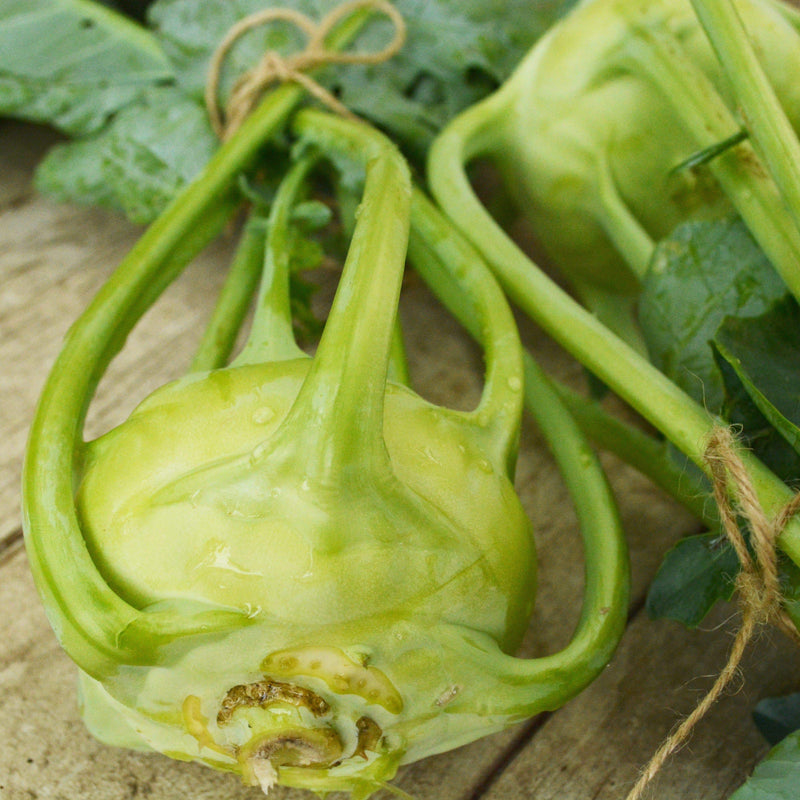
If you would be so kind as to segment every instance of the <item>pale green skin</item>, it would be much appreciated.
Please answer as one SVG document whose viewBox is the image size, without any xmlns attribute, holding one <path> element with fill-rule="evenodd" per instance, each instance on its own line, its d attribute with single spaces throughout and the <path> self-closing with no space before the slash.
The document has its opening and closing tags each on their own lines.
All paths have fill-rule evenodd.
<svg viewBox="0 0 800 800">
<path fill-rule="evenodd" d="M 447 133 L 442 150 L 461 145 L 463 158 L 489 154 L 507 174 L 510 186 L 550 260 L 566 275 L 582 300 L 623 337 L 637 341 L 629 306 L 621 297 L 635 297 L 655 242 L 690 217 L 715 217 L 735 207 L 748 219 L 754 189 L 729 175 L 734 170 L 758 173 L 750 144 L 743 144 L 704 168 L 673 170 L 696 152 L 735 133 L 742 124 L 728 108 L 737 108 L 730 85 L 689 0 L 656 0 L 642 4 L 625 0 L 585 0 L 536 44 L 505 85 L 494 95 L 465 113 Z M 797 13 L 765 0 L 742 0 L 737 6 L 775 92 L 795 129 L 800 127 L 800 40 Z M 798 254 L 797 239 L 789 255 L 775 255 L 777 235 L 760 224 L 752 226 L 767 252 L 790 266 Z"/>
<path fill-rule="evenodd" d="M 303 468 L 304 452 L 276 452 L 271 443 L 309 370 L 310 358 L 219 371 L 166 386 L 147 399 L 123 425 L 91 444 L 76 501 L 82 529 L 93 559 L 112 586 L 132 604 L 144 608 L 154 603 L 193 601 L 235 609 L 274 626 L 336 626 L 364 616 L 403 608 L 403 616 L 428 617 L 471 625 L 491 635 L 507 651 L 518 645 L 533 603 L 535 568 L 530 526 L 507 475 L 498 474 L 492 458 L 460 416 L 425 402 L 406 388 L 388 384 L 383 434 L 393 471 L 384 473 L 357 456 L 334 476 Z M 297 436 L 298 450 L 306 444 L 305 437 Z"/>
</svg>

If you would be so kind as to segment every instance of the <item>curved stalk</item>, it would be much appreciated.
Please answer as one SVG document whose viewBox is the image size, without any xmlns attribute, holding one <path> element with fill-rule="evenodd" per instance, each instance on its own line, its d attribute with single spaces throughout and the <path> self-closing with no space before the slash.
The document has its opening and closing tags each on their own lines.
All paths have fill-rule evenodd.
<svg viewBox="0 0 800 800">
<path fill-rule="evenodd" d="M 575 507 L 585 548 L 585 587 L 580 619 L 570 644 L 557 654 L 540 659 L 519 659 L 492 651 L 487 665 L 499 682 L 492 687 L 491 698 L 480 699 L 488 713 L 526 715 L 560 706 L 589 683 L 608 662 L 621 637 L 627 617 L 629 582 L 627 548 L 615 501 L 599 461 L 550 382 L 531 356 L 524 358 L 524 401 L 538 424 L 556 460 Z M 519 380 L 521 350 L 509 308 L 484 261 L 419 190 L 413 194 L 410 255 L 416 268 L 428 285 L 486 351 L 487 374 L 485 395 L 474 415 L 498 440 L 503 454 L 510 459 L 510 448 L 516 454 L 516 426 L 509 426 L 511 406 L 518 412 L 522 396 L 511 382 Z M 455 708 L 470 701 L 467 690 Z"/>
<path fill-rule="evenodd" d="M 497 465 L 512 475 L 517 456 L 520 420 L 523 401 L 523 373 L 520 343 L 515 321 L 498 285 L 474 249 L 419 189 L 413 192 L 409 253 L 417 271 L 442 302 L 451 310 L 485 351 L 485 385 L 477 407 L 462 416 L 486 431 Z"/>
<path fill-rule="evenodd" d="M 237 250 L 213 311 L 193 358 L 189 372 L 200 372 L 223 367 L 230 356 L 257 286 L 264 258 L 264 242 L 266 231 L 266 222 L 257 212 L 251 212 L 243 228 Z"/>
<path fill-rule="evenodd" d="M 387 139 L 363 124 L 347 121 L 326 112 L 306 110 L 297 115 L 293 129 L 305 141 L 318 146 L 321 151 L 355 156 L 366 168 L 366 180 L 362 200 L 339 285 L 310 370 L 284 425 L 288 431 L 309 430 L 308 469 L 321 470 L 331 479 L 342 472 L 339 467 L 354 460 L 374 458 L 374 464 L 389 463 L 382 436 L 385 389 L 391 357 L 396 313 L 405 263 L 410 211 L 410 176 L 405 160 Z"/>
<path fill-rule="evenodd" d="M 263 268 L 251 330 L 241 352 L 234 361 L 234 366 L 297 358 L 305 355 L 297 344 L 294 336 L 290 297 L 290 265 L 291 249 L 289 241 L 292 211 L 309 172 L 318 160 L 317 155 L 308 154 L 294 163 L 283 179 L 274 199 L 269 215 L 263 259 Z"/>
<path fill-rule="evenodd" d="M 599 201 L 604 214 L 598 216 L 597 220 L 638 279 L 643 280 L 647 272 L 655 245 L 653 240 L 631 211 L 619 194 L 607 158 L 600 158 L 597 165 L 599 181 Z"/>
<path fill-rule="evenodd" d="M 390 381 L 406 386 L 410 386 L 411 380 L 402 327 L 399 316 L 396 317 L 392 338 L 388 376 Z"/>
<path fill-rule="evenodd" d="M 526 405 L 534 414 L 551 447 L 574 503 L 584 541 L 585 559 L 585 591 L 579 620 L 570 643 L 557 653 L 533 659 L 523 659 L 501 653 L 480 633 L 448 630 L 451 646 L 459 649 L 464 659 L 475 666 L 476 671 L 490 673 L 494 678 L 491 691 L 478 698 L 483 714 L 503 714 L 522 719 L 541 712 L 558 708 L 588 685 L 608 664 L 624 630 L 628 606 L 629 576 L 626 544 L 613 495 L 599 462 L 547 377 L 532 358 L 526 358 Z M 468 687 L 447 710 L 457 713 L 476 702 L 475 691 Z"/>
</svg>

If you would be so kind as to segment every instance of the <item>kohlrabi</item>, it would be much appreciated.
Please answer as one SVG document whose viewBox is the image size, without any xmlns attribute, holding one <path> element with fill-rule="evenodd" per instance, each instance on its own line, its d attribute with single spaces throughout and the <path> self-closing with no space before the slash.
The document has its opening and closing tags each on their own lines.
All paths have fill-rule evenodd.
<svg viewBox="0 0 800 800">
<path fill-rule="evenodd" d="M 399 764 L 459 745 L 567 701 L 605 666 L 623 629 L 626 612 L 626 557 L 613 502 L 594 458 L 544 380 L 525 386 L 518 333 L 502 293 L 474 251 L 411 183 L 405 162 L 393 146 L 366 126 L 305 110 L 292 125 L 303 151 L 281 184 L 266 223 L 255 218 L 245 230 L 232 273 L 245 289 L 230 285 L 220 308 L 237 310 L 207 338 L 194 370 L 149 395 L 122 424 L 90 443 L 82 440 L 83 420 L 95 386 L 130 329 L 198 247 L 218 230 L 236 201 L 236 179 L 288 111 L 277 92 L 221 148 L 206 170 L 147 232 L 72 329 L 49 378 L 32 429 L 24 476 L 26 541 L 36 582 L 60 642 L 80 668 L 83 716 L 95 735 L 112 744 L 156 750 L 179 759 L 200 761 L 267 789 L 275 783 L 366 797 L 393 776 Z M 512 485 L 524 391 L 537 396 L 540 414 L 559 426 L 550 433 L 561 464 L 569 465 L 587 547 L 587 588 L 574 641 L 559 653 L 532 660 L 514 658 L 533 609 L 536 572 L 531 526 Z M 292 334 L 287 248 L 293 210 L 321 156 L 361 163 L 365 171 L 363 194 L 338 289 L 314 357 L 299 349 Z M 392 379 L 396 313 L 410 228 L 411 252 L 421 272 L 483 345 L 486 355 L 486 386 L 474 411 L 457 411 L 432 404 Z M 249 339 L 230 364 L 221 358 L 238 323 L 254 263 L 264 267 Z"/>
<path fill-rule="evenodd" d="M 512 300 L 703 470 L 709 433 L 730 421 L 695 402 L 645 359 L 633 311 L 642 276 L 647 272 L 655 242 L 683 221 L 738 212 L 794 297 L 800 297 L 800 145 L 792 126 L 800 124 L 800 89 L 793 77 L 800 69 L 800 19 L 794 8 L 771 0 L 659 0 L 647 4 L 617 0 L 585 0 L 537 44 L 503 88 L 456 119 L 439 135 L 430 152 L 428 176 L 435 199 L 491 265 Z M 466 177 L 467 162 L 488 155 L 504 169 L 554 266 L 564 272 L 582 305 L 562 290 L 517 247 L 478 200 Z M 775 514 L 791 496 L 790 489 L 748 451 L 741 449 L 751 482 L 767 515 Z M 633 449 L 640 438 L 617 435 L 602 418 L 583 419 L 649 475 L 656 471 Z M 791 559 L 800 564 L 800 522 L 793 518 L 784 528 L 779 545 Z"/>
<path fill-rule="evenodd" d="M 433 153 L 433 178 L 443 191 L 445 179 L 440 163 L 490 156 L 504 171 L 549 258 L 564 273 L 583 302 L 627 340 L 638 341 L 630 311 L 656 242 L 687 218 L 718 216 L 735 207 L 795 294 L 800 296 L 800 235 L 772 180 L 798 171 L 786 149 L 787 138 L 771 123 L 784 113 L 800 127 L 800 88 L 794 77 L 800 70 L 800 14 L 793 8 L 775 0 L 699 1 L 698 7 L 707 7 L 714 48 L 734 38 L 714 14 L 739 14 L 753 42 L 749 51 L 735 42 L 723 67 L 689 0 L 657 0 L 643 4 L 626 0 L 585 0 L 536 44 L 501 90 L 463 114 L 442 135 Z M 720 153 L 698 165 L 677 168 L 699 153 L 715 151 Z M 761 110 L 774 92 L 782 103 L 766 120 Z M 766 87 L 744 80 L 762 70 L 770 77 Z M 755 66 L 744 57 L 756 50 Z"/>
</svg>

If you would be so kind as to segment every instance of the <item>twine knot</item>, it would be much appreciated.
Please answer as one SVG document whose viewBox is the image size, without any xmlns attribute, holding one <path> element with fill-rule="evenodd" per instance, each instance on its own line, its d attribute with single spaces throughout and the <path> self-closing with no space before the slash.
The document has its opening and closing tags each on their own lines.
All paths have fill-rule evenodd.
<svg viewBox="0 0 800 800">
<path fill-rule="evenodd" d="M 797 631 L 783 608 L 779 574 L 777 540 L 788 521 L 800 508 L 800 494 L 796 494 L 772 520 L 768 518 L 758 498 L 746 468 L 737 452 L 734 436 L 729 428 L 719 426 L 712 431 L 707 445 L 705 456 L 711 474 L 714 498 L 720 513 L 720 520 L 727 538 L 736 551 L 741 567 L 735 583 L 743 618 L 752 621 L 752 626 L 773 623 L 795 638 L 799 637 Z M 750 532 L 749 545 L 744 536 L 738 521 L 739 516 L 745 521 Z"/>
<path fill-rule="evenodd" d="M 389 59 L 401 49 L 405 41 L 406 28 L 402 15 L 386 0 L 346 0 L 327 14 L 318 23 L 296 10 L 285 8 L 267 8 L 244 18 L 231 27 L 212 55 L 205 91 L 205 101 L 212 127 L 219 138 L 225 140 L 237 129 L 252 111 L 265 91 L 275 83 L 295 82 L 303 86 L 311 94 L 337 113 L 350 118 L 355 117 L 336 97 L 307 74 L 311 70 L 334 63 L 353 64 L 377 64 Z M 219 104 L 219 87 L 223 64 L 233 44 L 248 31 L 276 21 L 285 21 L 294 25 L 307 36 L 306 48 L 299 52 L 286 57 L 275 51 L 265 52 L 256 65 L 239 77 L 234 84 L 224 109 Z M 396 34 L 385 47 L 375 52 L 340 52 L 327 48 L 326 39 L 338 22 L 360 8 L 371 8 L 384 14 L 393 24 Z"/>
<path fill-rule="evenodd" d="M 649 762 L 626 800 L 638 800 L 671 754 L 686 741 L 694 728 L 736 675 L 747 645 L 760 625 L 774 624 L 800 644 L 800 635 L 783 607 L 778 566 L 777 539 L 787 523 L 800 509 L 800 493 L 796 493 L 773 519 L 769 519 L 759 501 L 748 472 L 737 451 L 734 435 L 728 427 L 716 426 L 709 437 L 704 455 L 712 482 L 714 498 L 719 511 L 722 528 L 738 556 L 741 568 L 735 582 L 741 619 L 727 662 L 706 695 L 659 748 Z M 740 517 L 750 531 L 749 544 L 742 532 L 739 522 Z"/>
</svg>

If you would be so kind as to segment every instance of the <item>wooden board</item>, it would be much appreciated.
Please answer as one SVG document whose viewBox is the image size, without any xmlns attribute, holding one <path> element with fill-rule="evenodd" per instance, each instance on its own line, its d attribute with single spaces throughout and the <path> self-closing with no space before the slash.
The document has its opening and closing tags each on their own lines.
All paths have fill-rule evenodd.
<svg viewBox="0 0 800 800">
<path fill-rule="evenodd" d="M 18 487 L 26 434 L 39 391 L 65 331 L 136 239 L 139 230 L 112 214 L 55 203 L 38 195 L 31 183 L 33 167 L 54 137 L 33 126 L 0 122 L 0 506 L 0 731 L 0 799 L 92 800 L 256 799 L 261 793 L 202 766 L 108 748 L 95 742 L 84 730 L 77 711 L 74 668 L 58 646 L 38 602 L 22 547 Z M 665 549 L 681 535 L 697 530 L 695 521 L 626 467 L 605 456 L 631 546 L 633 581 L 630 625 L 614 661 L 592 687 L 560 711 L 454 751 L 403 768 L 395 783 L 418 800 L 622 799 L 651 752 L 681 714 L 687 712 L 724 661 L 736 617 L 732 607 L 721 608 L 706 630 L 690 633 L 668 623 L 650 621 L 642 609 L 646 589 Z M 723 800 L 766 750 L 749 717 L 755 699 L 799 688 L 798 654 L 775 633 L 762 640 L 742 670 L 742 691 L 721 701 L 693 738 L 659 778 L 653 796 L 663 800 Z M 233 244 L 224 239 L 211 247 L 145 318 L 101 385 L 88 422 L 92 436 L 119 421 L 145 393 L 185 369 Z M 525 649 L 528 654 L 550 653 L 567 641 L 578 612 L 583 578 L 580 539 L 564 488 L 536 429 L 525 424 L 517 488 L 535 524 L 541 574 L 539 595 Z M 414 381 L 421 393 L 439 402 L 463 405 L 476 399 L 481 386 L 481 354 L 418 282 L 411 280 L 403 298 L 402 313 Z M 533 329 L 524 335 L 548 369 L 575 385 L 582 372 Z M 293 800 L 311 795 L 278 788 L 273 796 Z"/>
</svg>

